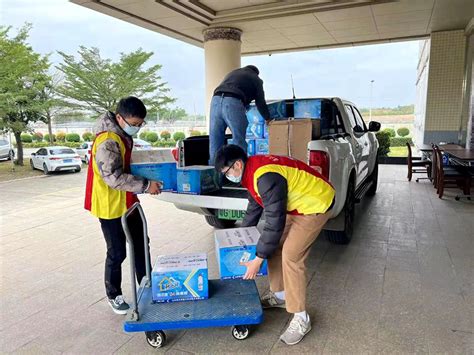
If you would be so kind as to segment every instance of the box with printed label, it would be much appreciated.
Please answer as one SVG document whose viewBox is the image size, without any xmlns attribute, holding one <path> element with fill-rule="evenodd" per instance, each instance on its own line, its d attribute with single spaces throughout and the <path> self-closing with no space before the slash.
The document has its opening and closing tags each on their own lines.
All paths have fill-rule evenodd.
<svg viewBox="0 0 474 355">
<path fill-rule="evenodd" d="M 213 166 L 196 166 L 179 167 L 177 171 L 177 191 L 178 193 L 199 195 L 215 191 L 219 189 L 217 172 Z"/>
<path fill-rule="evenodd" d="M 154 302 L 166 302 L 183 301 L 204 299 L 208 299 L 208 276 L 207 255 L 204 253 L 196 253 L 194 254 L 166 255 L 158 256 L 152 271 L 152 298 Z"/>
<path fill-rule="evenodd" d="M 274 119 L 285 118 L 287 117 L 287 112 L 286 101 L 271 101 L 267 102 L 267 106 L 269 111 L 270 119 Z M 266 120 L 262 117 L 255 104 L 252 104 L 247 111 L 247 119 L 249 123 L 257 123 L 264 124 Z"/>
<path fill-rule="evenodd" d="M 294 101 L 294 118 L 304 118 L 321 119 L 321 99 L 298 99 Z"/>
<path fill-rule="evenodd" d="M 161 191 L 177 191 L 177 168 L 175 162 L 165 162 L 163 163 L 132 163 L 130 166 L 132 175 L 140 176 L 146 178 L 150 180 L 159 182 L 162 186 Z"/>
<path fill-rule="evenodd" d="M 247 267 L 243 264 L 256 258 L 256 247 L 260 234 L 256 227 L 248 227 L 246 228 L 239 228 L 219 230 L 215 232 L 215 242 L 217 261 L 221 279 L 243 278 Z M 265 259 L 257 276 L 267 275 L 267 262 Z"/>
<path fill-rule="evenodd" d="M 269 154 L 269 144 L 268 139 L 256 139 L 255 142 L 255 154 L 258 155 L 262 155 Z"/>
<path fill-rule="evenodd" d="M 255 139 L 248 139 L 246 140 L 248 145 L 247 148 L 247 155 L 250 156 L 254 156 L 256 154 L 255 143 Z"/>
<path fill-rule="evenodd" d="M 264 131 L 263 138 L 268 139 L 269 137 L 269 128 L 267 124 L 264 124 Z"/>
<path fill-rule="evenodd" d="M 247 138 L 255 139 L 258 138 L 263 138 L 264 136 L 264 128 L 265 124 L 257 123 L 249 123 L 247 128 L 246 135 Z"/>
</svg>

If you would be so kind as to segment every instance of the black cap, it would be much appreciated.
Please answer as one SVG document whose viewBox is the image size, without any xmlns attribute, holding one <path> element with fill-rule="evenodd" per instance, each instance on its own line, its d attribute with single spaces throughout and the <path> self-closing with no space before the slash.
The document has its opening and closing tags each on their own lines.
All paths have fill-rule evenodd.
<svg viewBox="0 0 474 355">
<path fill-rule="evenodd" d="M 256 66 L 252 65 L 247 65 L 245 68 L 251 69 L 253 71 L 258 75 L 259 75 L 259 70 Z"/>
</svg>

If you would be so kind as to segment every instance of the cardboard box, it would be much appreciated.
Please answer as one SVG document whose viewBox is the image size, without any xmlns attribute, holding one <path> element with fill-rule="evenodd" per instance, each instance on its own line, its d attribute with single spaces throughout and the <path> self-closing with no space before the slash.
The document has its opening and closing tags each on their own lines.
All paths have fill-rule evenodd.
<svg viewBox="0 0 474 355">
<path fill-rule="evenodd" d="M 249 123 L 247 129 L 246 133 L 246 137 L 250 139 L 263 138 L 264 136 L 264 128 L 265 124 L 257 123 Z"/>
<path fill-rule="evenodd" d="M 277 101 L 273 101 L 267 102 L 267 105 L 271 119 L 276 119 L 283 118 L 287 117 L 287 111 L 286 102 L 281 100 Z M 259 123 L 264 124 L 265 122 L 264 118 L 260 114 L 255 104 L 251 104 L 246 114 L 249 123 Z"/>
<path fill-rule="evenodd" d="M 194 254 L 166 255 L 158 256 L 152 271 L 152 298 L 154 302 L 166 302 L 183 301 L 204 299 L 208 299 L 208 275 L 207 256 L 204 252 Z"/>
<path fill-rule="evenodd" d="M 321 99 L 296 99 L 294 102 L 294 118 L 304 118 L 321 119 Z"/>
<path fill-rule="evenodd" d="M 172 154 L 172 149 L 153 149 L 155 150 L 137 151 L 132 151 L 131 159 L 131 163 L 157 163 L 176 162 Z"/>
<path fill-rule="evenodd" d="M 217 172 L 213 166 L 199 166 L 195 166 L 181 167 L 177 169 L 177 191 L 178 193 L 199 195 L 215 191 L 219 189 Z"/>
<path fill-rule="evenodd" d="M 255 259 L 256 247 L 260 234 L 256 227 L 250 227 L 246 228 L 239 228 L 219 230 L 215 231 L 215 242 L 217 261 L 221 279 L 225 279 L 242 278 L 246 271 L 246 267 L 241 264 Z M 267 275 L 267 261 L 265 260 L 262 264 L 258 276 Z"/>
<path fill-rule="evenodd" d="M 262 155 L 269 154 L 269 146 L 268 139 L 256 139 L 255 142 L 255 154 L 258 155 Z"/>
<path fill-rule="evenodd" d="M 177 168 L 175 162 L 164 162 L 162 163 L 137 163 L 139 164 L 132 163 L 130 166 L 132 175 L 140 176 L 154 181 L 160 182 L 162 191 L 177 191 Z"/>
<path fill-rule="evenodd" d="M 320 137 L 320 120 L 302 119 L 291 119 L 284 121 L 272 121 L 269 126 L 269 154 L 287 156 L 306 162 L 308 159 L 307 147 L 309 142 Z"/>
</svg>

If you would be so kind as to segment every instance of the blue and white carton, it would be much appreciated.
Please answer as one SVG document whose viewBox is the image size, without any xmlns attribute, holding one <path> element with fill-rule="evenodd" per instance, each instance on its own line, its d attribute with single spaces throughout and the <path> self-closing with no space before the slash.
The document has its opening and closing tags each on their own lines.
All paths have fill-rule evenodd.
<svg viewBox="0 0 474 355">
<path fill-rule="evenodd" d="M 294 118 L 304 118 L 321 119 L 321 99 L 298 99 L 294 101 Z"/>
<path fill-rule="evenodd" d="M 247 155 L 250 156 L 254 156 L 256 154 L 256 150 L 255 139 L 247 139 Z"/>
<path fill-rule="evenodd" d="M 215 242 L 217 261 L 221 279 L 227 279 L 242 278 L 246 271 L 246 266 L 243 264 L 256 258 L 256 248 L 260 233 L 256 227 L 248 227 L 246 228 L 239 228 L 219 230 L 215 232 Z M 258 274 L 260 276 L 267 275 L 267 262 L 265 259 Z"/>
<path fill-rule="evenodd" d="M 247 127 L 246 134 L 246 138 L 250 138 L 252 139 L 259 138 L 263 138 L 264 136 L 264 128 L 265 124 L 259 123 L 249 123 Z"/>
<path fill-rule="evenodd" d="M 177 169 L 177 193 L 199 195 L 215 191 L 219 189 L 218 178 L 217 172 L 213 166 L 195 166 L 181 167 Z"/>
<path fill-rule="evenodd" d="M 255 154 L 258 155 L 264 155 L 269 154 L 269 143 L 268 139 L 256 139 L 255 142 Z"/>
<path fill-rule="evenodd" d="M 160 183 L 162 191 L 177 191 L 177 170 L 176 163 L 172 155 L 171 150 L 149 150 L 147 151 L 137 151 L 132 153 L 132 161 L 130 167 L 132 175 L 140 176 Z"/>
<path fill-rule="evenodd" d="M 207 255 L 204 253 L 195 253 L 193 254 L 165 255 L 158 256 L 152 271 L 152 300 L 155 302 L 169 302 L 208 299 L 208 276 Z"/>
</svg>

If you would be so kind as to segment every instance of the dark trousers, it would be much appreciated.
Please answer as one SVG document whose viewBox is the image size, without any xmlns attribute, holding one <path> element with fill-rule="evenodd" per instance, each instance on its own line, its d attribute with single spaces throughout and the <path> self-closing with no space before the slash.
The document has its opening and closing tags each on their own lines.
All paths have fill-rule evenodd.
<svg viewBox="0 0 474 355">
<path fill-rule="evenodd" d="M 105 265 L 105 283 L 106 293 L 109 299 L 113 299 L 117 296 L 122 294 L 121 284 L 122 280 L 122 273 L 121 266 L 126 257 L 126 239 L 121 222 L 121 217 L 114 219 L 99 219 L 107 247 L 107 251 Z M 128 219 L 128 224 L 132 237 L 134 247 L 135 259 L 135 264 L 137 281 L 141 282 L 142 278 L 146 275 L 146 266 L 144 246 L 143 227 L 141 219 L 138 213 L 134 212 Z"/>
</svg>

